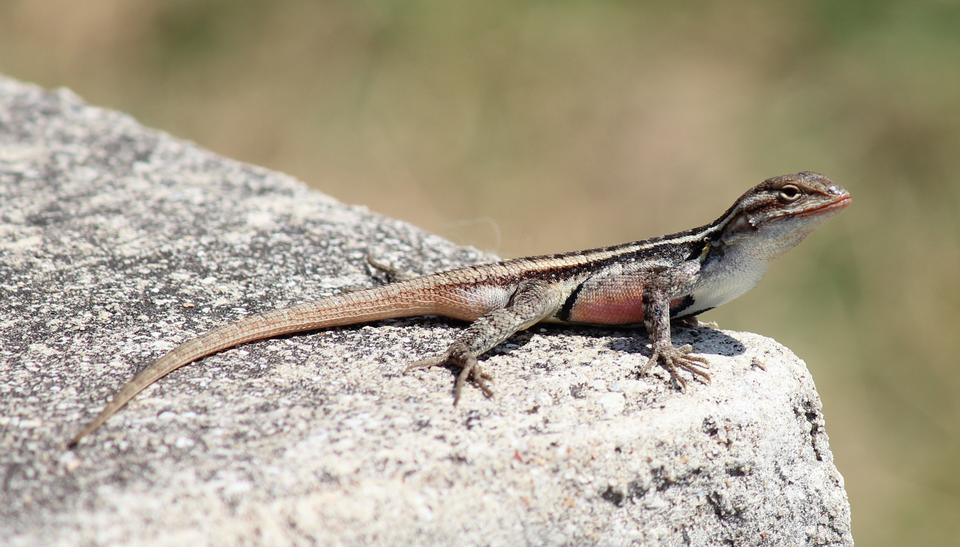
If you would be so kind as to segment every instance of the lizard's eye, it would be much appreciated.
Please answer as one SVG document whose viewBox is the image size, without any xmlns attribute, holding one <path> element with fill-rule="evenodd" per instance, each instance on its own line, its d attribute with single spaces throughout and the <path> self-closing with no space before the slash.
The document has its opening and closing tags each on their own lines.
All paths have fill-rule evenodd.
<svg viewBox="0 0 960 547">
<path fill-rule="evenodd" d="M 779 196 L 781 200 L 788 202 L 794 201 L 800 197 L 801 193 L 800 189 L 797 186 L 790 184 L 784 186 L 780 189 Z"/>
</svg>

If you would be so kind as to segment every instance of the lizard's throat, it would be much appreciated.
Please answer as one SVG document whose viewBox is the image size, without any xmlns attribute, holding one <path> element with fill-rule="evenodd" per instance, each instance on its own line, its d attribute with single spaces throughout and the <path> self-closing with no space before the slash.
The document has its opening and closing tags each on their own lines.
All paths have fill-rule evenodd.
<svg viewBox="0 0 960 547">
<path fill-rule="evenodd" d="M 802 218 L 790 217 L 771 219 L 760 222 L 745 215 L 733 220 L 726 226 L 720 238 L 720 242 L 726 249 L 765 260 L 769 260 L 782 254 L 799 244 L 821 222 L 819 218 Z"/>
</svg>

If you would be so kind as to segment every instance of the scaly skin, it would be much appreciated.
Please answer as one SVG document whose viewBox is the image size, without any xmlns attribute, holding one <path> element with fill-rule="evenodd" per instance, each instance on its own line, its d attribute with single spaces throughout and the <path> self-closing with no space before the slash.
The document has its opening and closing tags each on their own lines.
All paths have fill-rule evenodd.
<svg viewBox="0 0 960 547">
<path fill-rule="evenodd" d="M 691 346 L 674 347 L 671 341 L 670 320 L 691 318 L 745 293 L 760 279 L 769 260 L 797 244 L 822 221 L 849 205 L 850 193 L 821 175 L 805 172 L 768 179 L 743 194 L 721 217 L 709 224 L 679 233 L 604 248 L 517 259 L 447 271 L 245 318 L 218 328 L 185 343 L 151 363 L 117 392 L 107 406 L 67 444 L 72 448 L 148 386 L 174 370 L 209 355 L 244 343 L 293 333 L 402 317 L 434 315 L 472 322 L 441 355 L 411 364 L 408 370 L 450 364 L 461 368 L 454 389 L 454 404 L 459 401 L 463 385 L 470 380 L 491 397 L 490 376 L 479 367 L 477 358 L 518 332 L 542 321 L 602 325 L 643 324 L 652 342 L 652 354 L 640 370 L 643 374 L 659 363 L 679 388 L 687 386 L 679 371 L 709 382 L 706 358 L 692 354 Z"/>
</svg>

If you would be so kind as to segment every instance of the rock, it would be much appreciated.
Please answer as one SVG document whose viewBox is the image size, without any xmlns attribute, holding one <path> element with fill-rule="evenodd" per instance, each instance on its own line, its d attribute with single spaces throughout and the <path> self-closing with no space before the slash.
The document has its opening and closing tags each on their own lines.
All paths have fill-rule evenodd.
<svg viewBox="0 0 960 547">
<path fill-rule="evenodd" d="M 63 444 L 131 375 L 165 350 L 209 328 L 245 315 L 381 282 L 365 260 L 368 251 L 403 270 L 432 271 L 492 258 L 357 207 L 339 203 L 288 177 L 223 158 L 138 124 L 125 115 L 88 106 L 67 90 L 51 92 L 0 78 L 0 535 L 7 544 L 452 544 L 562 544 L 763 545 L 852 543 L 848 502 L 828 444 L 820 402 L 806 365 L 784 347 L 759 335 L 707 329 L 678 329 L 677 340 L 711 357 L 715 381 L 678 392 L 666 384 L 663 370 L 646 379 L 634 376 L 647 353 L 645 337 L 629 329 L 534 328 L 486 359 L 498 395 L 490 401 L 471 388 L 456 409 L 451 404 L 452 372 L 441 368 L 402 375 L 404 364 L 443 349 L 461 326 L 441 319 L 412 319 L 312 333 L 243 346 L 186 366 L 144 392 L 72 453 Z"/>
</svg>

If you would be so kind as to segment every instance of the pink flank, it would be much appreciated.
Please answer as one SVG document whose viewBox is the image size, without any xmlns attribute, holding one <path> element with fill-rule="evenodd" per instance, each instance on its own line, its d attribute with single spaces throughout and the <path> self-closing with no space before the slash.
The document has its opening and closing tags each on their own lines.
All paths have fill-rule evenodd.
<svg viewBox="0 0 960 547">
<path fill-rule="evenodd" d="M 586 288 L 579 294 L 569 316 L 569 321 L 581 323 L 600 324 L 621 324 L 642 323 L 644 316 L 644 312 L 642 300 L 642 286 L 638 284 L 617 286 L 604 286 L 596 289 Z"/>
</svg>

